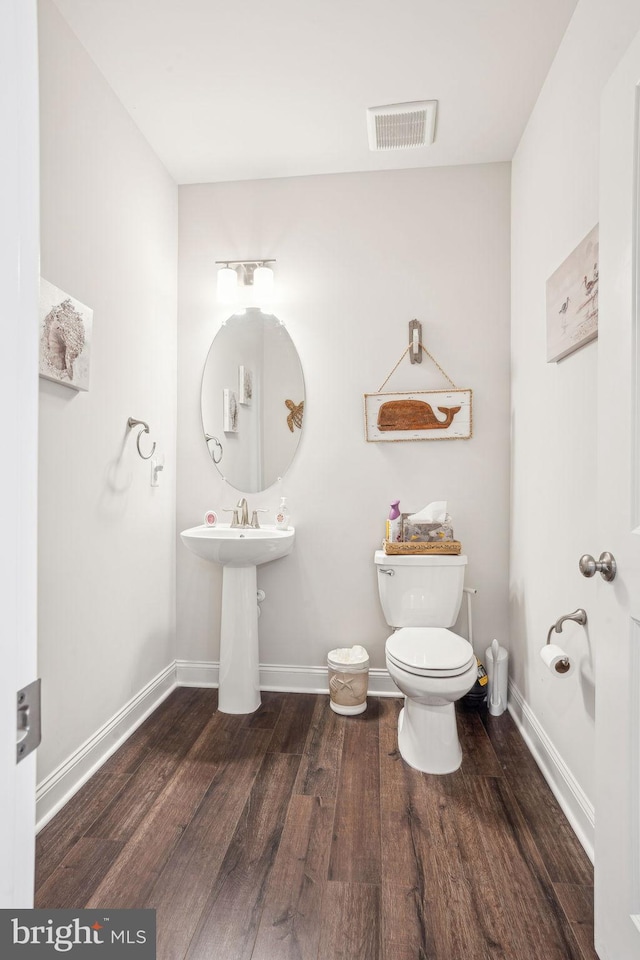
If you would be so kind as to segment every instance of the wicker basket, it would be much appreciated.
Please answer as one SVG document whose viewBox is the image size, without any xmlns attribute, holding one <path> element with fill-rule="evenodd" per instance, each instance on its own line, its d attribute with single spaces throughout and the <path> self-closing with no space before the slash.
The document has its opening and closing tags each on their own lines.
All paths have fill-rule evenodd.
<svg viewBox="0 0 640 960">
<path fill-rule="evenodd" d="M 454 540 L 428 541 L 396 542 L 383 540 L 383 548 L 386 555 L 459 555 L 461 552 L 461 542 Z"/>
</svg>

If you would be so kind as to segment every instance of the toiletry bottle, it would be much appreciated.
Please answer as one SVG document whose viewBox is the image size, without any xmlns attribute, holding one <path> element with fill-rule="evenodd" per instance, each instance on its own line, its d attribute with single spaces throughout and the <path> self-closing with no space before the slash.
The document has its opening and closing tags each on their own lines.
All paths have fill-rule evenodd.
<svg viewBox="0 0 640 960">
<path fill-rule="evenodd" d="M 401 516 L 399 508 L 399 500 L 391 502 L 389 517 L 387 521 L 386 535 L 386 539 L 391 542 L 397 542 L 401 541 L 402 534 L 401 529 Z"/>
<path fill-rule="evenodd" d="M 478 657 L 476 657 L 477 669 L 477 678 L 473 686 L 463 698 L 464 702 L 471 706 L 479 706 L 486 700 L 488 689 L 488 674 L 483 664 Z"/>
<path fill-rule="evenodd" d="M 276 514 L 275 521 L 276 529 L 283 530 L 288 530 L 290 517 L 286 503 L 287 498 L 282 496 L 280 505 Z"/>
</svg>

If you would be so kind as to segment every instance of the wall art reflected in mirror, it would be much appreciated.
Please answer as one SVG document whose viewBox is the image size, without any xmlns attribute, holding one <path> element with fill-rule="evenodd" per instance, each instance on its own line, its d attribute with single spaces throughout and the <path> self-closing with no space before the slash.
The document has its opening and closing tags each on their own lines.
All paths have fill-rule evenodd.
<svg viewBox="0 0 640 960">
<path fill-rule="evenodd" d="M 213 341 L 204 366 L 201 394 L 202 425 L 209 455 L 220 473 L 234 488 L 246 493 L 258 492 L 268 488 L 284 475 L 293 460 L 301 435 L 304 417 L 304 380 L 298 353 L 286 328 L 275 316 L 263 313 L 259 308 L 248 308 L 245 313 L 232 315 L 221 327 Z"/>
</svg>

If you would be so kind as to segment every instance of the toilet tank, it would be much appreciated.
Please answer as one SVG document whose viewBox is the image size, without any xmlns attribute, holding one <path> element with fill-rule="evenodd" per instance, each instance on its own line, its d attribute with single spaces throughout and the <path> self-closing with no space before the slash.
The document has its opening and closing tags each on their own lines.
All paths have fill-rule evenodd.
<svg viewBox="0 0 640 960">
<path fill-rule="evenodd" d="M 453 626 L 456 621 L 462 601 L 466 556 L 430 555 L 399 556 L 386 554 L 381 550 L 375 552 L 379 596 L 386 621 L 390 626 L 397 627 L 438 626 L 447 628 Z"/>
</svg>

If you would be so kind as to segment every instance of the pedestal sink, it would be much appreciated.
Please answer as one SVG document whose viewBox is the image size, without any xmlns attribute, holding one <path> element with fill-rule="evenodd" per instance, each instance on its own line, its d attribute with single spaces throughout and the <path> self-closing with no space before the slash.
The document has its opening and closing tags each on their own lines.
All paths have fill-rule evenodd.
<svg viewBox="0 0 640 960">
<path fill-rule="evenodd" d="M 218 525 L 214 527 L 200 525 L 181 532 L 181 538 L 186 547 L 203 559 L 223 565 L 223 578 L 219 681 L 219 710 L 224 713 L 241 714 L 254 712 L 260 705 L 257 594 L 256 566 L 286 556 L 294 548 L 295 528 L 284 531 L 266 525 L 259 529 Z"/>
</svg>

